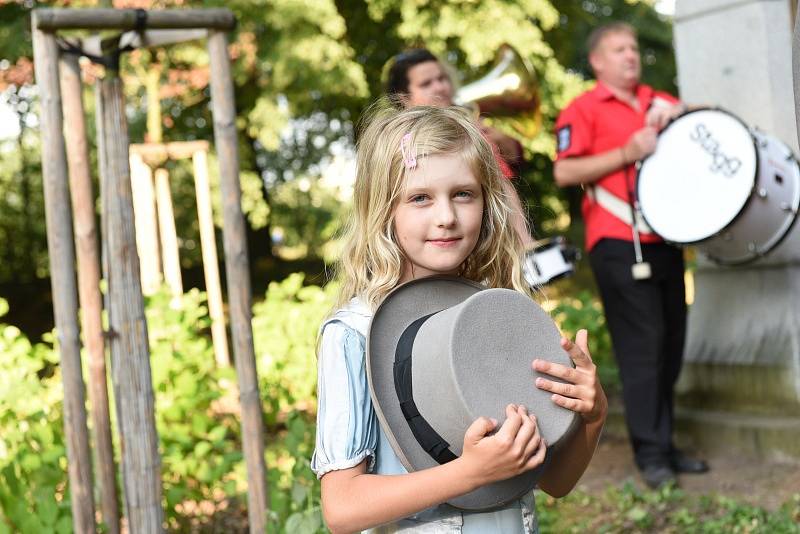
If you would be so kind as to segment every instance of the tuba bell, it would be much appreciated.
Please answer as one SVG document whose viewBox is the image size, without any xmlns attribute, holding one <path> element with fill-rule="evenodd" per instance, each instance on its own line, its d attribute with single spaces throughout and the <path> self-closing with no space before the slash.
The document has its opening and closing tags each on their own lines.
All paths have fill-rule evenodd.
<svg viewBox="0 0 800 534">
<path fill-rule="evenodd" d="M 529 64 L 509 44 L 505 44 L 499 49 L 493 66 L 488 73 L 481 78 L 458 89 L 454 97 L 454 102 L 459 105 L 475 108 L 477 112 L 493 117 L 505 117 L 516 132 L 524 138 L 531 138 L 537 134 L 541 126 L 540 103 L 537 78 Z"/>
</svg>

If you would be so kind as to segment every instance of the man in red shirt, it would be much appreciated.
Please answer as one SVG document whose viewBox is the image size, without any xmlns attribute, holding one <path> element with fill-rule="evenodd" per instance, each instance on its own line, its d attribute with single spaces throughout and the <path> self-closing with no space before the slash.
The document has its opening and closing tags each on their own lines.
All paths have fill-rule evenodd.
<svg viewBox="0 0 800 534">
<path fill-rule="evenodd" d="M 672 96 L 640 83 L 641 63 L 635 30 L 625 23 L 613 23 L 593 30 L 588 42 L 589 60 L 597 80 L 595 87 L 579 96 L 561 113 L 556 123 L 557 153 L 554 174 L 558 186 L 582 185 L 586 191 L 582 204 L 590 263 L 599 287 L 621 377 L 628 430 L 636 462 L 646 483 L 653 488 L 676 480 L 675 474 L 706 472 L 709 466 L 703 461 L 689 458 L 675 447 L 673 441 L 673 390 L 681 368 L 686 325 L 686 313 L 683 258 L 681 250 L 664 243 L 632 209 L 635 172 L 634 163 L 654 152 L 658 131 L 687 108 Z"/>
<path fill-rule="evenodd" d="M 427 49 L 410 49 L 395 56 L 388 72 L 386 83 L 386 92 L 398 107 L 431 106 L 447 107 L 453 105 L 454 89 L 450 76 L 439 60 Z M 480 128 L 486 138 L 492 145 L 496 159 L 505 177 L 511 179 L 518 173 L 513 169 L 518 169 L 523 157 L 522 147 L 519 142 L 497 130 L 481 123 Z M 514 225 L 526 248 L 533 246 L 534 241 L 526 229 L 524 212 L 518 195 L 511 181 L 504 181 L 504 188 L 510 199 L 514 213 Z"/>
</svg>

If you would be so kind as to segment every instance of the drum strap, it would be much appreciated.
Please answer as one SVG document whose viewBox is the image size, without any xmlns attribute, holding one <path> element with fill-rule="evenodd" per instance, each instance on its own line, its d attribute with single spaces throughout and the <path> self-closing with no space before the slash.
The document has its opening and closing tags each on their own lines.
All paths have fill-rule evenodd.
<svg viewBox="0 0 800 534">
<path fill-rule="evenodd" d="M 631 206 L 625 200 L 621 199 L 601 186 L 595 185 L 586 187 L 586 193 L 588 197 L 614 216 L 622 221 L 629 226 L 633 226 Z M 636 227 L 640 233 L 655 233 L 644 220 L 639 210 L 634 210 L 636 221 Z"/>
</svg>

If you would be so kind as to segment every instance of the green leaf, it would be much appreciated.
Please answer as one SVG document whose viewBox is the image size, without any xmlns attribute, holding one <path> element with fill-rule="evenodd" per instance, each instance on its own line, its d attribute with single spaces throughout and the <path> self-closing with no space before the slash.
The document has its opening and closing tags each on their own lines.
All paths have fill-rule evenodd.
<svg viewBox="0 0 800 534">
<path fill-rule="evenodd" d="M 44 532 L 45 529 L 44 526 L 37 516 L 33 514 L 29 514 L 29 515 L 19 518 L 19 524 L 23 532 L 30 533 L 35 533 Z"/>
<path fill-rule="evenodd" d="M 307 497 L 309 493 L 309 489 L 305 486 L 296 482 L 292 485 L 292 500 L 298 507 L 302 506 Z"/>
<path fill-rule="evenodd" d="M 211 430 L 208 435 L 209 441 L 213 442 L 217 442 L 222 440 L 226 436 L 227 432 L 227 427 L 220 425 L 218 425 Z"/>
<path fill-rule="evenodd" d="M 41 466 L 41 459 L 39 455 L 35 453 L 31 453 L 23 456 L 21 461 L 21 465 L 26 472 L 34 471 Z"/>
<path fill-rule="evenodd" d="M 167 500 L 168 507 L 171 511 L 177 504 L 180 504 L 184 500 L 187 493 L 183 486 L 173 486 L 168 488 L 167 488 L 165 492 Z"/>
<path fill-rule="evenodd" d="M 627 512 L 626 517 L 630 520 L 638 523 L 648 518 L 649 514 L 647 510 L 642 507 L 637 506 L 632 508 Z"/>
<path fill-rule="evenodd" d="M 55 527 L 55 531 L 59 534 L 72 534 L 73 528 L 71 516 L 65 515 L 60 518 L 57 523 Z"/>
<path fill-rule="evenodd" d="M 43 524 L 47 526 L 55 525 L 58 514 L 58 506 L 53 497 L 56 488 L 48 488 L 43 493 L 41 490 L 37 491 L 36 504 L 36 511 Z"/>
<path fill-rule="evenodd" d="M 201 458 L 205 457 L 212 448 L 212 446 L 209 442 L 205 441 L 201 441 L 196 444 L 194 449 L 194 453 L 197 457 Z"/>
<path fill-rule="evenodd" d="M 210 418 L 206 414 L 202 413 L 194 413 L 192 417 L 192 432 L 196 435 L 202 435 L 206 433 L 209 425 Z"/>
</svg>

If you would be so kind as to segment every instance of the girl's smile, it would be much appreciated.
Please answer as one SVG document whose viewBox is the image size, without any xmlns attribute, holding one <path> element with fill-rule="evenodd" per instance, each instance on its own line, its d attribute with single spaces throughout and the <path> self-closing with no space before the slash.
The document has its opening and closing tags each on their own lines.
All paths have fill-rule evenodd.
<svg viewBox="0 0 800 534">
<path fill-rule="evenodd" d="M 456 245 L 460 240 L 462 238 L 444 238 L 440 239 L 433 239 L 429 240 L 429 243 L 435 246 L 443 247 L 444 248 Z"/>
<path fill-rule="evenodd" d="M 460 154 L 440 154 L 419 159 L 419 165 L 408 173 L 404 190 L 394 213 L 394 228 L 398 243 L 405 254 L 402 281 L 438 274 L 457 274 L 462 264 L 474 249 L 480 234 L 483 211 L 483 192 L 480 184 Z"/>
</svg>

